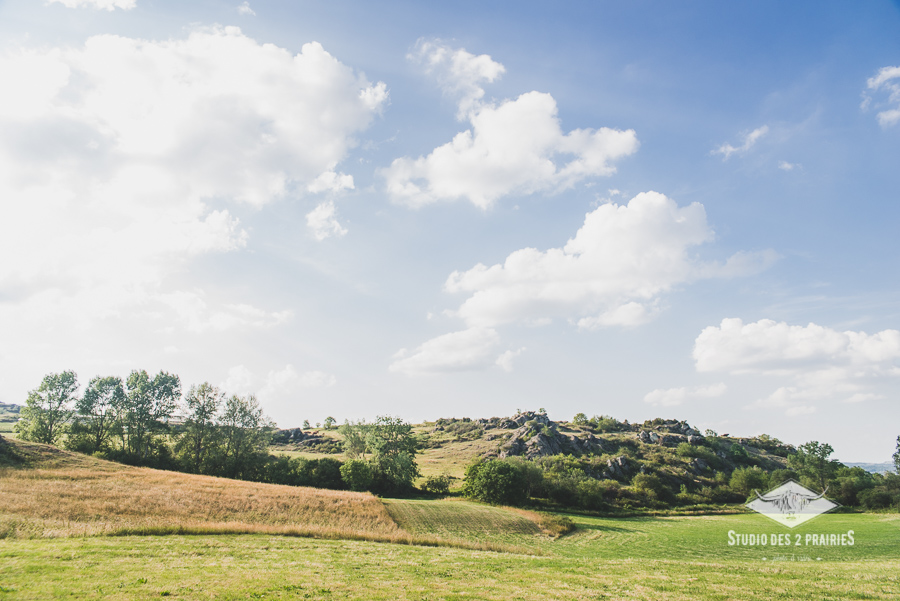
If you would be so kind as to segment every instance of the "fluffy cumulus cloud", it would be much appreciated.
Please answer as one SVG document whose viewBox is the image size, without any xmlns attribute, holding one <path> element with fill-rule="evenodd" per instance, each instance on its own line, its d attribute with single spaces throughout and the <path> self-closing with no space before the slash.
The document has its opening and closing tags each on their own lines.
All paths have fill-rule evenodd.
<svg viewBox="0 0 900 601">
<path fill-rule="evenodd" d="M 58 3 L 70 8 L 80 8 L 85 7 L 97 9 L 104 9 L 111 12 L 117 8 L 125 10 L 136 8 L 136 0 L 49 0 L 49 4 Z"/>
<path fill-rule="evenodd" d="M 645 394 L 644 401 L 655 406 L 663 406 L 665 407 L 681 405 L 685 400 L 693 399 L 714 398 L 721 396 L 727 391 L 727 387 L 723 382 L 708 386 L 686 387 L 663 389 L 657 389 Z"/>
<path fill-rule="evenodd" d="M 713 239 L 703 206 L 697 203 L 682 208 L 661 193 L 649 192 L 637 195 L 626 204 L 605 203 L 586 215 L 584 224 L 564 246 L 543 251 L 530 247 L 512 252 L 502 264 L 477 265 L 466 271 L 452 273 L 445 283 L 445 291 L 469 296 L 453 314 L 465 321 L 468 329 L 430 339 L 411 354 L 401 350 L 390 370 L 410 374 L 487 368 L 495 365 L 511 372 L 513 359 L 525 349 L 507 351 L 492 361 L 494 347 L 500 342 L 496 327 L 515 322 L 527 325 L 544 325 L 561 318 L 586 330 L 614 326 L 637 326 L 653 318 L 660 310 L 662 296 L 676 286 L 704 278 L 744 276 L 762 271 L 776 258 L 773 252 L 737 253 L 724 262 L 703 262 L 691 254 L 694 248 Z"/>
<path fill-rule="evenodd" d="M 876 103 L 880 109 L 876 115 L 880 125 L 884 127 L 895 125 L 900 121 L 900 66 L 891 66 L 880 69 L 877 74 L 867 81 L 867 91 L 864 95 L 863 108 L 868 109 L 874 100 L 871 94 L 878 92 L 887 92 L 887 99 Z"/>
<path fill-rule="evenodd" d="M 320 241 L 332 236 L 339 237 L 343 236 L 347 233 L 347 229 L 342 226 L 336 219 L 336 209 L 333 201 L 329 200 L 319 204 L 314 210 L 307 214 L 307 224 L 315 238 Z"/>
<path fill-rule="evenodd" d="M 773 258 L 771 253 L 739 253 L 724 263 L 704 263 L 692 255 L 692 249 L 714 238 L 703 207 L 697 203 L 681 207 L 661 193 L 649 192 L 637 195 L 624 205 L 604 204 L 586 215 L 583 227 L 562 247 L 543 251 L 529 247 L 513 252 L 503 263 L 490 266 L 479 264 L 467 271 L 451 273 L 445 285 L 447 292 L 469 294 L 456 313 L 471 327 L 492 327 L 511 322 L 535 323 L 555 318 L 565 318 L 587 329 L 609 326 L 633 326 L 646 322 L 658 312 L 661 295 L 680 284 L 702 278 L 744 275 L 762 270 Z"/>
<path fill-rule="evenodd" d="M 504 67 L 486 55 L 475 56 L 461 49 L 453 49 L 438 43 L 420 43 L 416 57 L 435 73 L 446 93 L 458 96 L 458 117 L 471 126 L 426 156 L 397 158 L 383 173 L 390 196 L 396 202 L 416 207 L 440 201 L 467 200 L 485 210 L 505 195 L 561 191 L 589 178 L 610 175 L 616 170 L 611 161 L 636 152 L 638 145 L 635 132 L 610 129 L 576 129 L 566 133 L 561 129 L 556 102 L 550 94 L 533 91 L 521 95 L 516 99 L 497 102 L 485 102 L 482 84 L 493 81 L 503 73 Z"/>
<path fill-rule="evenodd" d="M 740 146 L 734 146 L 730 144 L 724 144 L 712 151 L 712 154 L 721 154 L 725 161 L 734 154 L 743 154 L 750 150 L 755 145 L 757 141 L 768 133 L 769 129 L 767 125 L 763 126 L 743 135 L 743 140 Z"/>
<path fill-rule="evenodd" d="M 762 375 L 784 378 L 786 384 L 756 403 L 763 407 L 783 407 L 789 415 L 798 415 L 814 411 L 816 402 L 823 399 L 836 399 L 854 403 L 883 398 L 877 388 L 887 380 L 895 380 L 900 374 L 900 330 L 885 330 L 872 334 L 859 331 L 839 331 L 812 323 L 805 326 L 793 325 L 766 319 L 746 324 L 738 317 L 722 320 L 721 325 L 706 327 L 696 339 L 693 354 L 697 370 L 701 372 L 721 372 L 739 375 Z"/>
<path fill-rule="evenodd" d="M 400 373 L 411 376 L 482 369 L 489 367 L 495 363 L 495 350 L 499 343 L 499 334 L 493 329 L 476 327 L 441 335 L 426 342 L 410 353 L 405 348 L 398 352 L 389 368 L 391 372 Z M 512 356 L 507 359 L 511 370 Z"/>
<path fill-rule="evenodd" d="M 199 28 L 183 39 L 152 41 L 110 35 L 94 36 L 77 48 L 20 49 L 0 55 L 0 77 L 5 87 L 0 99 L 0 193 L 0 297 L 24 300 L 50 292 L 73 302 L 91 290 L 103 290 L 103 301 L 86 298 L 72 313 L 107 311 L 109 303 L 145 303 L 161 290 L 166 277 L 192 255 L 241 249 L 248 239 L 232 209 L 221 208 L 221 200 L 253 210 L 283 196 L 352 188 L 352 178 L 335 169 L 387 99 L 385 84 L 373 84 L 326 52 L 319 43 L 307 43 L 298 54 L 248 38 L 236 28 Z M 235 308 L 225 309 L 234 319 L 208 315 L 198 322 L 240 323 L 260 321 Z M 159 296 L 157 300 L 171 307 L 171 299 Z M 200 307 L 197 298 L 186 305 Z M 184 308 L 186 296 L 176 302 Z"/>
<path fill-rule="evenodd" d="M 271 370 L 264 376 L 258 376 L 244 365 L 238 365 L 230 368 L 226 380 L 222 382 L 221 387 L 229 393 L 242 394 L 254 394 L 258 396 L 261 402 L 269 404 L 290 401 L 303 392 L 304 389 L 329 388 L 337 384 L 336 376 L 318 370 L 303 372 L 298 372 L 293 365 L 289 364 L 283 368 Z"/>
</svg>

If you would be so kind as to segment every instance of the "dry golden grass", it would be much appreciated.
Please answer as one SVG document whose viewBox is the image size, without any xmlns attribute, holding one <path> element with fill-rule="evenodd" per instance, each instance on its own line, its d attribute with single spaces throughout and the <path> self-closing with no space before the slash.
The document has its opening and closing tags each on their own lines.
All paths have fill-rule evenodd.
<svg viewBox="0 0 900 601">
<path fill-rule="evenodd" d="M 14 441 L 17 450 L 26 457 L 26 467 L 0 469 L 0 529 L 9 535 L 47 537 L 147 532 L 153 533 L 201 531 L 286 533 L 325 537 L 387 540 L 409 536 L 394 521 L 377 498 L 369 494 L 263 484 L 125 466 L 37 444 Z"/>
<path fill-rule="evenodd" d="M 21 467 L 0 468 L 0 538 L 27 538 L 141 534 L 154 535 L 177 534 L 270 534 L 335 539 L 362 540 L 432 546 L 447 546 L 500 551 L 508 550 L 502 545 L 451 539 L 419 533 L 411 534 L 397 524 L 380 500 L 371 494 L 265 484 L 126 466 L 34 443 L 10 441 L 25 460 Z"/>
</svg>

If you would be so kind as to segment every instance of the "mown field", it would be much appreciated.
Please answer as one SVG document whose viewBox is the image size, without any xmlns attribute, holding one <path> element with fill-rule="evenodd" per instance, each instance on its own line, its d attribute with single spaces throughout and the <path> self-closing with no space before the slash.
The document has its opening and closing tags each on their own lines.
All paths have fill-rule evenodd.
<svg viewBox="0 0 900 601">
<path fill-rule="evenodd" d="M 658 599 L 664 600 L 725 599 L 896 599 L 900 594 L 898 563 L 900 530 L 896 516 L 862 515 L 824 516 L 801 528 L 801 534 L 816 532 L 856 531 L 854 548 L 736 548 L 727 546 L 727 531 L 779 532 L 780 526 L 766 524 L 766 518 L 746 515 L 703 518 L 660 518 L 609 520 L 575 517 L 580 530 L 555 540 L 543 535 L 524 532 L 510 534 L 508 541 L 518 540 L 540 554 L 499 553 L 444 547 L 426 547 L 357 541 L 322 540 L 259 535 L 98 537 L 0 541 L 0 599 L 84 598 L 89 599 L 154 599 L 163 597 L 189 599 Z M 459 535 L 466 527 L 452 526 Z"/>
<path fill-rule="evenodd" d="M 569 534 L 554 537 L 544 514 L 456 500 L 380 500 L 370 495 L 250 483 L 122 466 L 38 445 L 16 444 L 29 458 L 26 467 L 0 469 L 0 599 L 363 599 L 648 599 L 661 600 L 728 599 L 900 599 L 900 514 L 828 514 L 790 531 L 758 514 L 613 519 L 569 514 L 578 528 Z M 729 546 L 729 531 L 744 534 L 791 534 L 778 546 Z M 806 535 L 845 534 L 853 530 L 854 546 L 812 546 Z"/>
</svg>

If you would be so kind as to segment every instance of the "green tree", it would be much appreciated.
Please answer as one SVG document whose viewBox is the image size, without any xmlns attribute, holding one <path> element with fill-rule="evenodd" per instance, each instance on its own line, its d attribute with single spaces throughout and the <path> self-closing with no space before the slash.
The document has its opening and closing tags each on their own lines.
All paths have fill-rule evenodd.
<svg viewBox="0 0 900 601">
<path fill-rule="evenodd" d="M 896 450 L 893 455 L 893 459 L 896 473 L 900 474 L 900 436 L 898 436 L 897 441 Z"/>
<path fill-rule="evenodd" d="M 75 402 L 78 385 L 76 374 L 72 371 L 65 371 L 60 373 L 51 373 L 46 375 L 38 388 L 29 392 L 25 406 L 20 413 L 20 418 L 16 425 L 16 431 L 22 439 L 48 444 L 56 444 L 71 418 L 71 406 Z"/>
<path fill-rule="evenodd" d="M 369 490 L 373 481 L 373 476 L 371 468 L 367 461 L 356 459 L 351 459 L 343 463 L 340 469 L 341 477 L 350 490 L 359 492 Z"/>
<path fill-rule="evenodd" d="M 572 423 L 579 426 L 584 425 L 588 425 L 589 421 L 587 417 L 583 412 L 578 412 L 573 418 Z"/>
<path fill-rule="evenodd" d="M 145 370 L 133 370 L 126 380 L 126 395 L 123 409 L 123 421 L 127 441 L 126 450 L 135 457 L 141 460 L 147 459 L 153 449 L 154 435 L 165 428 L 165 424 L 174 412 L 181 393 L 180 377 L 161 370 L 152 380 Z"/>
<path fill-rule="evenodd" d="M 501 460 L 483 460 L 479 459 L 469 465 L 465 471 L 463 493 L 467 497 L 492 504 L 515 505 L 520 505 L 527 501 L 527 493 L 528 483 L 524 474 L 511 463 Z"/>
<path fill-rule="evenodd" d="M 218 432 L 217 415 L 224 401 L 225 395 L 216 387 L 205 382 L 197 386 L 191 386 L 184 400 L 188 413 L 186 418 L 184 431 L 176 446 L 176 450 L 184 467 L 191 473 L 212 473 L 213 464 L 218 454 Z"/>
<path fill-rule="evenodd" d="M 760 467 L 754 466 L 735 469 L 730 478 L 729 485 L 733 490 L 748 497 L 755 489 L 764 492 L 768 485 L 768 476 Z"/>
<path fill-rule="evenodd" d="M 89 454 L 105 450 L 109 447 L 114 430 L 121 427 L 119 414 L 123 407 L 125 395 L 122 379 L 113 376 L 105 377 L 96 376 L 90 380 L 82 397 L 75 402 L 75 415 L 67 444 L 68 448 Z"/>
<path fill-rule="evenodd" d="M 331 430 L 336 422 L 335 418 L 330 416 L 326 417 L 326 418 L 324 422 L 324 428 L 327 430 Z"/>
<path fill-rule="evenodd" d="M 841 463 L 829 459 L 834 450 L 829 444 L 816 441 L 810 441 L 798 447 L 797 452 L 788 457 L 788 466 L 817 485 L 824 491 L 828 482 L 835 474 Z"/>
<path fill-rule="evenodd" d="M 222 455 L 220 465 L 221 474 L 227 477 L 248 480 L 258 479 L 263 471 L 269 456 L 267 449 L 271 436 L 273 425 L 264 414 L 255 397 L 251 394 L 243 398 L 233 394 L 226 402 L 220 423 Z"/>
<path fill-rule="evenodd" d="M 351 459 L 365 459 L 367 451 L 367 435 L 372 426 L 363 420 L 352 422 L 345 420 L 345 423 L 339 427 L 339 432 L 343 437 L 343 448 L 347 457 Z"/>
<path fill-rule="evenodd" d="M 414 481 L 420 474 L 415 459 L 417 453 L 418 441 L 412 430 L 412 426 L 398 417 L 379 416 L 366 434 L 366 450 L 371 453 L 371 461 L 376 488 L 383 492 L 395 493 L 411 489 Z"/>
</svg>

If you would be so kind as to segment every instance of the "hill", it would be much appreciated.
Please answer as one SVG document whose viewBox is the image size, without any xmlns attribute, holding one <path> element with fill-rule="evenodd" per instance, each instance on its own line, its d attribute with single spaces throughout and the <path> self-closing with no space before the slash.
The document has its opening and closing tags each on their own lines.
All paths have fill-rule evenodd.
<svg viewBox="0 0 900 601">
<path fill-rule="evenodd" d="M 45 445 L 9 440 L 6 444 L 19 459 L 14 464 L 0 467 L 0 536 L 36 537 L 81 535 L 182 532 L 251 532 L 293 534 L 337 538 L 384 540 L 401 539 L 408 536 L 388 514 L 378 499 L 369 494 L 272 485 L 126 466 Z"/>
</svg>

